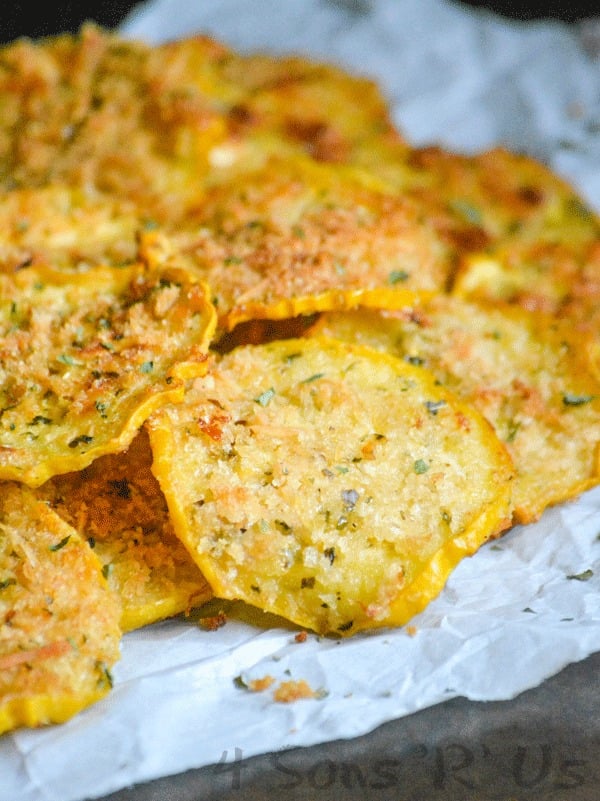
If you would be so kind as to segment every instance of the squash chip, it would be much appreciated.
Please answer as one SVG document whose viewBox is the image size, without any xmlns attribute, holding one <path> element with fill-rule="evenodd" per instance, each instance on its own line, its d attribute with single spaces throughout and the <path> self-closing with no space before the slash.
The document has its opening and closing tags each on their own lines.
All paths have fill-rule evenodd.
<svg viewBox="0 0 600 801">
<path fill-rule="evenodd" d="M 72 528 L 59 517 L 27 487 L 5 481 L 0 487 L 0 733 L 21 726 L 33 727 L 66 720 L 107 693 L 112 685 L 110 670 L 119 657 L 120 630 L 118 624 L 120 609 L 117 597 L 108 587 L 102 575 L 98 559 Z"/>
<path fill-rule="evenodd" d="M 469 156 L 450 152 L 438 147 L 410 149 L 393 159 L 391 165 L 373 165 L 374 172 L 385 177 L 422 207 L 441 237 L 455 253 L 457 269 L 452 292 L 466 298 L 503 300 L 529 309 L 571 319 L 580 328 L 600 333 L 600 281 L 600 219 L 568 182 L 536 159 L 500 148 Z"/>
<path fill-rule="evenodd" d="M 440 386 L 427 373 L 386 354 L 324 338 L 291 340 L 238 348 L 217 361 L 206 377 L 196 380 L 184 403 L 159 409 L 148 422 L 155 472 L 167 499 L 175 529 L 219 597 L 239 599 L 317 631 L 347 635 L 366 628 L 403 624 L 438 594 L 456 563 L 509 524 L 512 463 L 487 421 Z"/>
<path fill-rule="evenodd" d="M 164 224 L 175 222 L 197 198 L 204 184 L 228 180 L 236 172 L 258 167 L 273 153 L 289 156 L 307 154 L 319 161 L 358 163 L 375 148 L 403 142 L 395 130 L 385 101 L 374 81 L 352 75 L 335 66 L 296 57 L 283 58 L 266 54 L 241 55 L 208 36 L 198 36 L 154 46 L 127 39 L 87 22 L 77 34 L 65 34 L 36 41 L 21 39 L 0 48 L 0 93 L 3 99 L 0 120 L 0 186 L 8 190 L 61 184 L 107 194 L 134 202 L 142 217 Z"/>
<path fill-rule="evenodd" d="M 196 36 L 159 45 L 156 60 L 167 85 L 192 86 L 210 99 L 222 111 L 226 135 L 210 149 L 208 182 L 227 180 L 250 165 L 259 166 L 270 153 L 293 157 L 299 154 L 307 154 L 318 161 L 334 163 L 353 163 L 366 167 L 374 158 L 373 154 L 392 153 L 407 147 L 392 122 L 389 108 L 378 86 L 369 78 L 351 74 L 334 65 L 300 57 L 255 53 L 243 54 L 233 51 L 222 42 L 206 36 Z"/>
<path fill-rule="evenodd" d="M 568 500 L 600 482 L 600 383 L 590 358 L 594 351 L 592 342 L 563 322 L 511 306 L 470 302 L 440 295 L 411 313 L 392 315 L 370 311 L 324 315 L 313 330 L 313 335 L 326 335 L 379 348 L 432 371 L 439 382 L 477 408 L 491 423 L 511 454 L 516 470 L 513 491 L 514 521 L 523 523 L 535 521 L 547 506 Z"/>
<path fill-rule="evenodd" d="M 29 267 L 13 275 L 0 275 L 0 478 L 18 480 L 36 487 L 53 475 L 82 468 L 101 455 L 125 449 L 144 420 L 159 405 L 182 398 L 185 378 L 202 373 L 215 319 L 205 286 L 177 268 L 147 269 L 138 265 L 119 270 L 98 267 L 76 275 Z"/>
<path fill-rule="evenodd" d="M 220 327 L 230 331 L 236 324 L 256 318 L 284 319 L 323 310 L 351 308 L 360 304 L 398 308 L 415 302 L 416 298 L 444 290 L 450 267 L 445 249 L 416 206 L 386 191 L 381 183 L 359 171 L 337 165 L 319 164 L 302 157 L 284 160 L 273 158 L 261 169 L 209 190 L 193 218 L 186 221 L 187 231 L 174 238 L 176 251 L 188 254 L 214 292 Z"/>
<path fill-rule="evenodd" d="M 198 176 L 207 171 L 209 149 L 226 134 L 222 111 L 187 75 L 187 81 L 166 71 L 161 49 L 128 39 L 86 23 L 77 35 L 65 34 L 36 41 L 23 38 L 0 48 L 0 94 L 3 103 L 0 118 L 0 186 L 7 192 L 19 187 L 39 188 L 51 185 L 67 185 L 83 191 L 111 195 L 135 204 L 143 217 L 158 221 L 174 220 L 198 194 Z"/>
<path fill-rule="evenodd" d="M 103 456 L 81 471 L 54 477 L 37 491 L 52 503 L 56 512 L 72 526 L 91 546 L 100 561 L 109 586 L 120 598 L 122 611 L 120 623 L 122 630 L 128 631 L 200 605 L 213 597 L 210 588 L 185 548 L 173 532 L 165 500 L 157 481 L 151 471 L 152 456 L 146 432 L 142 429 L 125 452 Z"/>
<path fill-rule="evenodd" d="M 106 264 L 121 266 L 136 260 L 138 232 L 144 225 L 132 204 L 118 198 L 82 191 L 63 184 L 34 189 L 28 188 L 16 189 L 4 194 L 0 206 L 0 272 L 13 272 L 27 266 L 46 266 L 50 264 L 56 269 L 81 271 L 95 265 Z"/>
</svg>

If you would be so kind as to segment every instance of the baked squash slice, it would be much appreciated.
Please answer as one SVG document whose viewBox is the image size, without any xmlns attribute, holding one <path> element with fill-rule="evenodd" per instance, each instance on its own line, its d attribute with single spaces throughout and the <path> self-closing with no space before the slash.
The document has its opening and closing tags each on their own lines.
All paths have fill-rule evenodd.
<svg viewBox="0 0 600 801">
<path fill-rule="evenodd" d="M 165 499 L 151 470 L 152 455 L 146 431 L 142 428 L 125 452 L 101 456 L 83 470 L 54 477 L 39 488 L 38 493 L 48 500 L 59 515 L 75 528 L 93 549 L 101 564 L 109 586 L 120 599 L 121 607 L 120 627 L 128 631 L 201 605 L 212 597 L 212 591 L 180 540 L 174 535 Z"/>
<path fill-rule="evenodd" d="M 3 194 L 0 206 L 0 271 L 10 273 L 28 266 L 42 266 L 50 264 L 56 269 L 78 271 L 102 264 L 121 267 L 136 260 L 138 231 L 143 230 L 144 222 L 131 202 L 125 200 L 59 184 L 37 188 L 19 188 Z"/>
<path fill-rule="evenodd" d="M 202 277 L 213 289 L 220 329 L 228 331 L 240 323 L 254 319 L 283 319 L 325 310 L 351 308 L 362 305 L 402 308 L 445 288 L 451 267 L 447 250 L 420 209 L 397 194 L 388 191 L 384 183 L 362 171 L 340 165 L 320 164 L 300 156 L 288 159 L 270 158 L 262 168 L 208 190 L 194 214 L 184 221 L 180 234 L 175 233 L 171 240 L 176 256 L 189 258 Z"/>
<path fill-rule="evenodd" d="M 485 419 L 441 387 L 425 372 L 377 351 L 325 339 L 294 339 L 257 346 L 241 346 L 214 363 L 208 375 L 195 381 L 184 402 L 159 409 L 147 423 L 154 457 L 153 469 L 165 494 L 175 529 L 219 598 L 238 599 L 321 633 L 351 634 L 366 628 L 403 624 L 440 592 L 451 570 L 463 558 L 506 527 L 510 519 L 511 460 Z"/>
<path fill-rule="evenodd" d="M 86 542 L 27 487 L 10 482 L 2 482 L 0 490 L 0 733 L 21 726 L 32 727 L 64 721 L 105 695 L 112 686 L 111 669 L 119 656 L 120 630 L 119 626 L 120 606 L 117 596 L 110 590 L 102 574 L 100 562 Z"/>
<path fill-rule="evenodd" d="M 145 418 L 159 405 L 182 397 L 185 378 L 204 372 L 205 355 L 215 326 L 214 310 L 208 299 L 206 287 L 181 270 L 168 267 L 148 269 L 143 264 L 120 269 L 98 267 L 82 273 L 72 274 L 41 268 L 27 268 L 13 275 L 0 275 L 0 479 L 17 479 L 35 487 L 53 475 L 82 468 L 99 456 L 126 448 Z"/>
<path fill-rule="evenodd" d="M 571 499 L 600 482 L 600 384 L 593 359 L 595 351 L 594 341 L 562 321 L 506 304 L 477 303 L 440 295 L 409 314 L 389 314 L 361 310 L 353 313 L 324 315 L 313 329 L 313 335 L 326 335 L 379 348 L 431 371 L 439 382 L 477 408 L 490 422 L 510 453 L 516 469 L 513 492 L 515 522 L 525 523 L 537 520 L 546 507 Z"/>
</svg>

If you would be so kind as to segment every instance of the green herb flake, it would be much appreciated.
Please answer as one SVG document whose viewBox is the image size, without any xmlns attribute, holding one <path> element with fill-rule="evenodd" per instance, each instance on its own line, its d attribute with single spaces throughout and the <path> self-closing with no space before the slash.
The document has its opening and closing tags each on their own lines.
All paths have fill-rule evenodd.
<svg viewBox="0 0 600 801">
<path fill-rule="evenodd" d="M 10 577 L 1 581 L 0 582 L 0 591 L 3 590 L 12 585 L 16 585 L 16 579 L 12 577 Z"/>
<path fill-rule="evenodd" d="M 424 358 L 417 356 L 412 356 L 408 355 L 403 358 L 406 362 L 414 366 L 422 366 L 425 362 Z"/>
<path fill-rule="evenodd" d="M 78 363 L 73 359 L 73 357 L 67 354 L 61 354 L 57 357 L 57 361 L 68 366 L 74 366 Z"/>
<path fill-rule="evenodd" d="M 154 368 L 154 362 L 151 360 L 143 362 L 140 366 L 139 369 L 141 373 L 146 374 L 151 373 Z"/>
<path fill-rule="evenodd" d="M 33 426 L 41 424 L 48 425 L 52 424 L 52 420 L 49 418 L 42 415 L 36 415 L 31 421 L 29 425 Z"/>
<path fill-rule="evenodd" d="M 248 690 L 249 688 L 247 683 L 242 676 L 243 675 L 239 675 L 233 678 L 233 680 L 234 686 L 240 689 Z"/>
<path fill-rule="evenodd" d="M 437 415 L 438 411 L 446 405 L 446 400 L 441 400 L 439 401 L 425 401 L 424 404 L 428 412 L 434 416 Z"/>
<path fill-rule="evenodd" d="M 114 683 L 112 675 L 109 669 L 104 662 L 98 661 L 96 664 L 96 668 L 100 673 L 101 675 L 98 681 L 98 685 L 101 687 L 107 687 L 112 690 Z"/>
<path fill-rule="evenodd" d="M 414 463 L 414 472 L 418 475 L 426 473 L 429 469 L 429 465 L 422 459 L 417 459 Z"/>
<path fill-rule="evenodd" d="M 102 574 L 105 579 L 108 579 L 109 577 L 112 573 L 114 569 L 114 565 L 112 563 L 108 563 L 103 565 L 102 570 Z"/>
<path fill-rule="evenodd" d="M 517 435 L 521 425 L 520 423 L 512 419 L 508 420 L 506 425 L 507 429 L 505 440 L 508 443 L 512 443 L 515 439 Z"/>
<path fill-rule="evenodd" d="M 563 404 L 566 406 L 578 406 L 583 405 L 592 401 L 595 396 L 591 395 L 576 395 L 572 393 L 565 393 L 563 396 Z"/>
<path fill-rule="evenodd" d="M 305 232 L 303 228 L 299 225 L 298 226 L 297 224 L 292 226 L 292 232 L 294 236 L 301 239 L 305 238 Z"/>
<path fill-rule="evenodd" d="M 322 373 L 316 373 L 305 379 L 300 382 L 302 384 L 306 384 L 311 383 L 325 376 L 325 373 L 320 372 Z"/>
<path fill-rule="evenodd" d="M 462 199 L 454 199 L 449 205 L 451 210 L 459 214 L 463 219 L 472 224 L 477 226 L 481 226 L 483 222 L 483 218 L 480 210 L 476 207 L 467 201 Z"/>
<path fill-rule="evenodd" d="M 95 403 L 95 407 L 98 412 L 102 418 L 106 418 L 106 412 L 108 407 L 108 403 L 98 400 Z"/>
<path fill-rule="evenodd" d="M 55 552 L 61 549 L 66 546 L 70 539 L 70 535 L 67 535 L 61 540 L 57 543 L 50 546 L 48 548 L 51 552 Z"/>
<path fill-rule="evenodd" d="M 254 401 L 262 407 L 266 407 L 270 402 L 276 394 L 275 389 L 271 387 L 260 394 L 258 397 L 254 398 Z"/>
<path fill-rule="evenodd" d="M 388 278 L 388 284 L 395 285 L 407 281 L 411 274 L 403 270 L 394 270 L 389 273 Z"/>
<path fill-rule="evenodd" d="M 238 265 L 242 263 L 242 259 L 240 257 L 231 255 L 233 256 L 229 256 L 224 259 L 224 265 L 227 266 Z"/>
<path fill-rule="evenodd" d="M 589 580 L 593 577 L 594 573 L 590 568 L 580 573 L 568 575 L 565 577 L 569 580 L 574 580 L 584 582 Z"/>
<path fill-rule="evenodd" d="M 76 437 L 68 443 L 68 447 L 72 449 L 76 448 L 81 445 L 85 445 L 89 444 L 93 441 L 93 437 L 88 435 L 81 435 Z"/>
</svg>

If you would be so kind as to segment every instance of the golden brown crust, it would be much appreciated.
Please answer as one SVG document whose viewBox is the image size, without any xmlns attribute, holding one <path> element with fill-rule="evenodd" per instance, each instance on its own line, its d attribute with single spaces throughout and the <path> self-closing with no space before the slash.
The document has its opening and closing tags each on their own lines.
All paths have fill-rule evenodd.
<svg viewBox="0 0 600 801">
<path fill-rule="evenodd" d="M 13 275 L 0 275 L 0 381 L 0 476 L 37 486 L 53 475 L 83 467 L 100 455 L 125 449 L 148 414 L 159 405 L 182 396 L 184 378 L 201 373 L 214 326 L 214 312 L 208 301 L 206 288 L 183 271 L 170 268 L 150 269 L 140 265 L 119 270 L 99 267 L 74 276 L 46 269 L 27 268 Z"/>
<path fill-rule="evenodd" d="M 242 600 L 322 633 L 352 634 L 366 628 L 403 623 L 439 592 L 451 568 L 461 558 L 508 524 L 512 464 L 484 418 L 436 385 L 433 378 L 393 357 L 326 339 L 292 340 L 239 348 L 217 361 L 206 378 L 198 379 L 183 403 L 163 408 L 148 421 L 156 475 L 167 498 L 175 529 L 219 597 Z"/>
<path fill-rule="evenodd" d="M 153 47 L 86 24 L 78 34 L 11 43 L 0 52 L 0 477 L 44 486 L 37 491 L 73 525 L 73 530 L 22 486 L 0 484 L 0 570 L 0 722 L 0 729 L 64 719 L 108 689 L 117 636 L 116 617 L 127 630 L 204 601 L 211 592 L 177 534 L 223 597 L 240 597 L 315 629 L 345 635 L 370 627 L 403 623 L 434 597 L 457 562 L 516 520 L 528 522 L 544 509 L 598 482 L 599 369 L 576 349 L 600 332 L 600 226 L 597 218 L 564 180 L 533 159 L 499 148 L 474 156 L 410 146 L 395 129 L 384 98 L 373 81 L 296 56 L 243 55 L 204 35 Z M 431 374 L 376 353 L 328 341 L 296 341 L 319 312 L 373 307 L 374 334 L 364 310 L 349 318 L 353 337 L 427 364 Z M 40 592 L 55 580 L 59 614 L 53 631 Z M 153 467 L 168 496 L 170 513 L 150 468 L 151 456 L 142 426 L 148 417 L 156 463 Z M 282 701 L 314 695 L 301 681 L 278 689 Z M 73 592 L 81 592 L 91 622 L 71 614 Z M 473 299 L 502 300 L 530 313 L 475 305 Z M 214 365 L 182 402 L 185 382 L 205 374 L 210 346 Z M 222 610 L 202 618 L 204 627 L 216 631 L 227 618 Z M 78 647 L 91 625 L 90 651 Z M 262 349 L 246 344 L 287 338 Z M 123 609 L 98 573 L 101 566 Z M 587 332 L 575 341 L 568 325 Z M 24 625 L 12 632 L 14 610 Z M 507 448 L 517 463 L 515 483 Z M 489 417 L 504 446 L 481 415 Z M 300 361 L 310 370 L 296 376 Z"/>
<path fill-rule="evenodd" d="M 109 589 L 102 575 L 100 563 L 89 547 L 74 531 L 27 488 L 11 483 L 0 483 L 0 732 L 20 726 L 35 726 L 64 720 L 107 693 L 111 686 L 110 669 L 119 656 L 120 629 L 118 625 L 120 606 L 117 596 Z"/>
<path fill-rule="evenodd" d="M 188 610 L 209 600 L 213 595 L 204 578 L 173 531 L 164 497 L 151 470 L 152 457 L 146 433 L 142 429 L 125 452 L 103 456 L 81 471 L 54 477 L 39 489 L 39 494 L 48 499 L 57 513 L 71 525 L 90 544 L 101 563 L 109 585 L 121 601 L 121 628 L 127 631 Z"/>
<path fill-rule="evenodd" d="M 536 520 L 547 506 L 568 500 L 600 482 L 600 383 L 591 357 L 594 353 L 593 342 L 561 321 L 513 306 L 463 301 L 457 298 L 438 296 L 413 312 L 394 315 L 363 311 L 348 314 L 326 315 L 314 327 L 313 334 L 334 336 L 380 348 L 431 371 L 442 385 L 457 393 L 487 417 L 512 456 L 516 470 L 513 491 L 515 521 L 523 523 Z"/>
<path fill-rule="evenodd" d="M 175 252 L 182 250 L 193 259 L 194 266 L 213 288 L 221 326 L 228 331 L 237 324 L 250 319 L 291 317 L 326 309 L 347 308 L 361 304 L 398 307 L 414 301 L 417 296 L 445 290 L 450 268 L 446 249 L 416 205 L 386 191 L 378 181 L 352 169 L 319 164 L 296 157 L 292 159 L 270 159 L 261 169 L 209 190 L 194 216 L 186 221 L 186 227 L 198 233 L 175 235 Z"/>
</svg>

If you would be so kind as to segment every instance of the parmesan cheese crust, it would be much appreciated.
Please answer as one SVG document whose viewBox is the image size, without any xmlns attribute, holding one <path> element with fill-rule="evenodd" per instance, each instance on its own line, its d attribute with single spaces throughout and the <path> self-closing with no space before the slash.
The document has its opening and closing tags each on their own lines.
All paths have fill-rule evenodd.
<svg viewBox="0 0 600 801">
<path fill-rule="evenodd" d="M 169 268 L 152 270 L 140 265 L 120 270 L 99 267 L 75 276 L 46 269 L 27 268 L 11 276 L 0 274 L 0 477 L 37 486 L 53 475 L 82 468 L 104 453 L 117 452 L 127 446 L 148 414 L 159 405 L 182 397 L 185 378 L 205 371 L 205 357 L 216 321 L 204 287 L 182 271 Z"/>
<path fill-rule="evenodd" d="M 53 722 L 62 722 L 105 695 L 112 685 L 110 670 L 119 657 L 120 630 L 119 626 L 120 606 L 117 596 L 107 587 L 98 559 L 73 529 L 62 520 L 28 488 L 10 483 L 0 483 L 0 733 L 21 726 L 38 726 Z"/>
<path fill-rule="evenodd" d="M 218 362 L 204 379 L 198 379 L 184 403 L 160 409 L 147 423 L 155 459 L 153 469 L 167 498 L 175 529 L 219 597 L 242 600 L 322 633 L 352 634 L 365 628 L 403 623 L 439 592 L 455 563 L 505 527 L 509 519 L 511 461 L 487 422 L 421 371 L 384 354 L 326 339 L 293 340 L 237 349 Z"/>
<path fill-rule="evenodd" d="M 432 372 L 441 384 L 456 393 L 484 414 L 508 449 L 516 467 L 513 493 L 515 523 L 536 521 L 547 506 L 568 500 L 600 482 L 600 383 L 590 356 L 594 353 L 593 341 L 557 320 L 512 306 L 471 302 L 449 297 L 437 297 L 414 312 L 393 315 L 363 310 L 355 313 L 324 315 L 313 329 L 313 335 L 328 335 L 382 349 Z"/>
<path fill-rule="evenodd" d="M 413 148 L 394 127 L 385 99 L 373 81 L 301 57 L 238 53 L 206 35 L 150 47 L 87 23 L 78 34 L 12 42 L 0 50 L 0 731 L 65 719 L 108 691 L 121 626 L 127 630 L 194 607 L 216 594 L 217 613 L 201 618 L 212 631 L 225 624 L 220 598 L 244 601 L 252 622 L 281 625 L 282 617 L 318 632 L 346 636 L 368 628 L 404 624 L 438 594 L 456 563 L 512 524 L 536 519 L 548 505 L 574 497 L 600 479 L 600 222 L 572 188 L 538 161 L 500 148 L 469 156 L 434 147 Z M 277 701 L 314 696 L 312 689 L 292 681 L 276 689 Z"/>
<path fill-rule="evenodd" d="M 174 534 L 164 497 L 150 469 L 152 460 L 147 434 L 142 429 L 125 452 L 101 457 L 83 470 L 54 477 L 37 491 L 50 501 L 55 511 L 87 541 L 100 561 L 109 586 L 119 596 L 122 611 L 120 623 L 122 630 L 127 631 L 188 610 L 204 603 L 213 596 L 210 588 L 179 539 Z"/>
<path fill-rule="evenodd" d="M 362 305 L 401 308 L 446 287 L 451 267 L 447 251 L 416 205 L 388 192 L 377 180 L 356 170 L 298 159 L 270 159 L 262 169 L 209 191 L 194 217 L 186 220 L 184 231 L 173 237 L 174 253 L 185 253 L 213 290 L 221 327 L 227 330 L 244 321 L 264 318 L 281 319 L 322 310 L 350 308 Z"/>
</svg>

